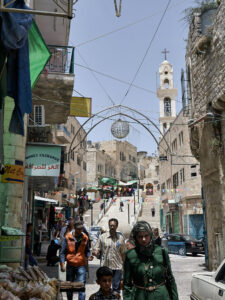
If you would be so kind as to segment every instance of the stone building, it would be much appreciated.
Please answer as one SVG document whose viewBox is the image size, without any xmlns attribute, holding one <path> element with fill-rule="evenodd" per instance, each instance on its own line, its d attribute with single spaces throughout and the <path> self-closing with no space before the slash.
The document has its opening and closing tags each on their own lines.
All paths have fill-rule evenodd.
<svg viewBox="0 0 225 300">
<path fill-rule="evenodd" d="M 217 9 L 194 15 L 189 28 L 189 33 L 186 52 L 186 66 L 188 101 L 183 105 L 189 109 L 189 121 L 191 148 L 193 155 L 199 160 L 200 164 L 206 212 L 206 225 L 208 245 L 208 263 L 209 269 L 215 269 L 220 262 L 225 258 L 225 178 L 225 160 L 224 156 L 225 140 L 225 125 L 224 121 L 225 111 L 225 20 L 225 0 L 221 0 Z"/>
<path fill-rule="evenodd" d="M 115 178 L 115 167 L 116 163 L 114 159 L 103 150 L 100 150 L 98 144 L 92 144 L 91 141 L 88 141 L 87 152 L 86 151 L 87 159 L 87 183 L 88 187 L 93 186 L 97 186 L 100 178 L 105 177 L 110 177 Z"/>
<path fill-rule="evenodd" d="M 71 69 L 74 47 L 68 47 L 70 25 L 71 19 L 51 16 L 35 16 L 36 22 L 47 44 L 55 45 L 48 48 L 52 55 L 44 71 L 40 76 L 39 80 L 33 90 L 33 108 L 39 115 L 40 105 L 42 105 L 42 113 L 44 108 L 47 112 L 45 121 L 39 118 L 33 121 L 41 122 L 40 126 L 45 123 L 49 124 L 53 124 L 66 122 L 67 117 L 69 114 L 69 105 L 72 94 L 74 82 L 74 75 L 72 67 Z M 27 202 L 23 199 L 27 199 L 28 181 L 27 176 L 24 177 L 25 158 L 27 146 L 27 115 L 24 116 L 24 125 L 25 131 L 23 136 L 8 132 L 9 124 L 14 108 L 14 101 L 11 99 L 6 99 L 4 109 L 4 123 L 3 142 L 4 153 L 3 164 L 9 164 L 18 170 L 20 174 L 18 182 L 0 182 L 0 204 L 1 209 L 0 222 L 0 227 L 4 226 L 22 229 L 22 232 L 26 232 L 26 220 L 24 213 L 27 208 Z M 0 245 L 0 263 L 16 263 L 21 264 L 24 257 L 23 249 L 25 239 L 21 238 L 15 241 L 9 241 Z M 30 7 L 39 10 L 45 10 L 62 12 L 67 6 L 64 2 L 59 9 L 57 3 L 35 0 L 27 2 Z M 44 126 L 39 136 L 47 135 L 49 128 Z M 0 181 L 2 179 L 0 174 Z M 54 181 L 52 176 L 52 183 Z M 30 204 L 32 202 L 30 197 Z"/>
<path fill-rule="evenodd" d="M 126 141 L 123 141 L 114 140 L 110 141 L 105 141 L 97 143 L 95 143 L 95 145 L 97 144 L 100 150 L 104 150 L 115 162 L 116 160 L 115 171 L 115 178 L 126 182 L 127 181 L 138 178 L 137 159 L 137 148 L 131 144 Z"/>
<path fill-rule="evenodd" d="M 160 116 L 159 120 L 160 124 L 163 129 L 163 135 L 160 139 L 158 148 L 159 156 L 159 179 L 161 190 L 162 207 L 161 210 L 161 225 L 168 232 L 190 234 L 197 238 L 203 237 L 203 218 L 201 200 L 201 180 L 198 162 L 191 154 L 188 127 L 188 117 L 183 116 L 183 109 L 176 117 L 175 108 L 175 96 L 177 91 L 173 86 L 173 79 L 172 66 L 168 61 L 164 61 L 160 66 L 160 86 L 157 93 L 160 103 Z M 167 127 L 164 126 L 165 118 L 168 118 Z M 172 109 L 168 108 L 168 100 L 170 100 Z M 165 74 L 167 77 L 170 69 L 170 77 L 165 79 Z M 165 80 L 167 85 L 165 88 Z M 170 95 L 174 95 L 173 99 Z M 164 109 L 161 108 L 164 104 Z"/>
<path fill-rule="evenodd" d="M 141 151 L 137 153 L 138 157 L 138 170 L 140 187 L 142 190 L 142 198 L 144 201 L 141 215 L 138 220 L 144 220 L 150 223 L 152 227 L 156 227 L 160 229 L 160 196 L 159 173 L 159 157 L 147 156 L 147 152 Z M 154 217 L 152 217 L 152 211 L 154 207 L 155 211 Z"/>
<path fill-rule="evenodd" d="M 159 191 L 159 161 L 158 157 L 148 156 L 146 151 L 140 151 L 137 153 L 138 161 L 138 171 L 140 183 L 140 185 L 147 195 L 151 195 L 155 194 L 158 189 Z"/>
</svg>

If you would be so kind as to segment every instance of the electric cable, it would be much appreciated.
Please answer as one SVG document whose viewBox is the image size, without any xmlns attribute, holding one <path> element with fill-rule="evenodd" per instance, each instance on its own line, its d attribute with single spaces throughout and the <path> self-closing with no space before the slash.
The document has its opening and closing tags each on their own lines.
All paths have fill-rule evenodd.
<svg viewBox="0 0 225 300">
<path fill-rule="evenodd" d="M 99 80 L 91 70 L 90 70 L 92 75 L 95 79 L 99 85 L 105 93 L 112 104 L 115 105 L 115 103 L 106 90 Z M 79 55 L 82 60 L 89 69 L 90 69 L 90 68 L 86 61 L 82 56 L 78 49 L 77 50 Z"/>
<path fill-rule="evenodd" d="M 133 79 L 130 84 L 127 91 L 124 96 L 120 104 L 124 101 L 128 94 L 141 68 L 148 53 L 149 49 L 150 49 L 153 42 L 158 31 L 163 20 L 169 6 L 171 2 L 171 0 L 169 0 L 165 9 L 161 17 L 156 29 L 150 42 L 148 47 L 140 64 L 133 78 Z"/>
<path fill-rule="evenodd" d="M 135 25 L 142 22 L 146 20 L 154 17 L 161 13 L 164 10 L 159 10 L 153 14 L 137 20 L 133 22 L 119 28 L 106 33 L 102 34 L 91 39 L 80 43 L 76 45 L 75 44 L 72 40 L 71 43 L 72 44 L 77 48 L 92 42 L 97 40 L 108 36 L 114 33 L 118 32 Z M 171 9 L 180 5 L 187 1 L 188 0 L 182 0 L 184 1 L 180 1 L 171 6 L 169 9 Z"/>
</svg>

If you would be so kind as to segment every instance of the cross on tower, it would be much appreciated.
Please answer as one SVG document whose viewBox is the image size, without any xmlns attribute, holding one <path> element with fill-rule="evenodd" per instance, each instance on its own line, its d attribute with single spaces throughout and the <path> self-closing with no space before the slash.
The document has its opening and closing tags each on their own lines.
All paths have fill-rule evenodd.
<svg viewBox="0 0 225 300">
<path fill-rule="evenodd" d="M 165 60 L 167 60 L 167 53 L 168 53 L 170 52 L 166 50 L 166 49 L 165 47 L 164 51 L 160 52 L 163 53 L 165 56 Z"/>
</svg>

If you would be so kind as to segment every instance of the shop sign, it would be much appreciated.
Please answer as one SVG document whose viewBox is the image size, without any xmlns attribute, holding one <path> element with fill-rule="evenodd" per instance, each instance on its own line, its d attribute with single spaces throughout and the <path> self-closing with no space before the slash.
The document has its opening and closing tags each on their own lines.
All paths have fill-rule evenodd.
<svg viewBox="0 0 225 300">
<path fill-rule="evenodd" d="M 92 98 L 78 97 L 72 97 L 70 105 L 70 116 L 83 117 L 91 117 L 92 103 Z"/>
<path fill-rule="evenodd" d="M 25 171 L 25 175 L 30 176 L 49 176 L 58 177 L 59 175 L 60 170 L 61 152 L 61 147 L 59 146 L 46 146 L 28 145 L 26 150 Z"/>
<path fill-rule="evenodd" d="M 6 164 L 4 167 L 4 173 L 2 176 L 1 181 L 4 183 L 14 183 L 23 184 L 24 182 L 24 166 L 18 165 L 14 165 Z"/>
</svg>

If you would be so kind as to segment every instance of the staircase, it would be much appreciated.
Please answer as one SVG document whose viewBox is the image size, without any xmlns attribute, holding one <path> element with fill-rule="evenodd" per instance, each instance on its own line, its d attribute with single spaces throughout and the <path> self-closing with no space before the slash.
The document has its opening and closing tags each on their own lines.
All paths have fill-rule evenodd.
<svg viewBox="0 0 225 300">
<path fill-rule="evenodd" d="M 157 198 L 155 196 L 154 198 L 151 196 L 146 196 L 145 201 L 143 204 L 142 210 L 142 214 L 139 218 L 138 216 L 138 221 L 139 221 L 143 220 L 148 222 L 151 226 L 152 228 L 156 228 L 156 226 L 159 230 L 160 235 L 161 234 L 160 223 L 160 212 L 159 199 L 158 201 L 154 200 Z M 155 209 L 155 215 L 156 216 L 152 217 L 152 212 L 151 210 L 154 205 Z"/>
</svg>

